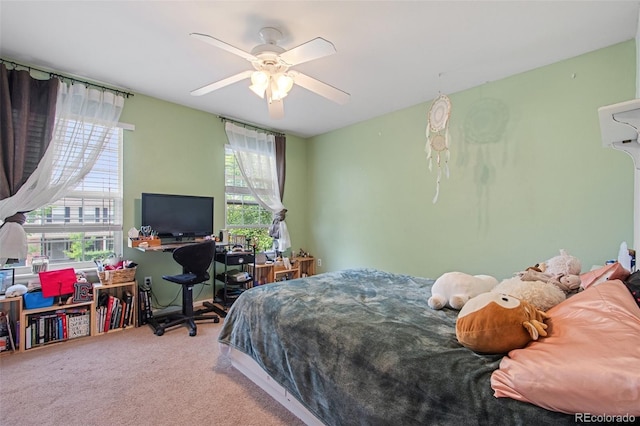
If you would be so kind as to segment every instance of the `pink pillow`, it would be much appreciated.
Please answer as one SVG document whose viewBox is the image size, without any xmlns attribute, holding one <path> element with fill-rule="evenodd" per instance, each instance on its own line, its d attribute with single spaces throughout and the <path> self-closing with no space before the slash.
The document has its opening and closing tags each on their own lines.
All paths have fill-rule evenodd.
<svg viewBox="0 0 640 426">
<path fill-rule="evenodd" d="M 525 348 L 512 351 L 502 359 L 499 369 L 493 372 L 491 382 L 495 397 L 508 397 L 540 406 L 549 410 L 572 414 L 581 413 L 640 416 L 640 351 L 637 346 L 640 336 L 640 309 L 622 281 L 612 280 L 592 287 L 570 298 L 547 311 L 551 318 L 548 322 L 548 336 L 531 343 Z"/>
<path fill-rule="evenodd" d="M 581 283 L 580 285 L 583 290 L 593 285 L 599 284 L 608 280 L 625 280 L 630 274 L 618 261 L 613 263 L 591 271 L 584 273 L 580 275 Z"/>
</svg>

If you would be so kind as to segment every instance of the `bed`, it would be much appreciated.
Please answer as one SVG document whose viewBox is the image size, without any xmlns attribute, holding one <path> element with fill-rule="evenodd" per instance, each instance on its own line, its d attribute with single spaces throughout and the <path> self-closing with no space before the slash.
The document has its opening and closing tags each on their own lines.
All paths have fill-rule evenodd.
<svg viewBox="0 0 640 426">
<path fill-rule="evenodd" d="M 260 385 L 307 424 L 416 425 L 421 424 L 460 425 L 575 424 L 575 416 L 569 411 L 553 407 L 543 408 L 510 382 L 517 366 L 510 365 L 501 378 L 492 377 L 493 373 L 501 370 L 502 355 L 479 355 L 461 346 L 455 337 L 455 323 L 458 312 L 450 309 L 432 310 L 427 304 L 433 280 L 371 269 L 353 269 L 326 273 L 306 278 L 256 287 L 242 294 L 229 310 L 219 337 L 221 347 L 234 366 Z M 626 291 L 629 301 L 631 328 L 624 331 L 637 338 L 629 346 L 635 349 L 640 332 L 640 309 L 622 284 L 622 299 Z M 631 388 L 629 398 L 639 403 L 640 372 L 635 372 L 627 383 Z M 640 366 L 640 355 L 635 360 L 625 359 Z M 576 364 L 576 360 L 566 359 L 562 363 Z M 492 386 L 502 387 L 498 396 Z M 570 306 L 567 315 L 572 318 Z"/>
</svg>

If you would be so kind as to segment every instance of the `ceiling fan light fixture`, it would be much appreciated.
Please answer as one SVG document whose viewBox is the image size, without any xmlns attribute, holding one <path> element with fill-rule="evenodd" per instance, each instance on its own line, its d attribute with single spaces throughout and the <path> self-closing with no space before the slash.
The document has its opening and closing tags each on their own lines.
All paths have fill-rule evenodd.
<svg viewBox="0 0 640 426">
<path fill-rule="evenodd" d="M 256 71 L 252 73 L 251 78 L 252 85 L 249 88 L 260 97 L 264 99 L 265 92 L 270 80 L 270 76 L 264 71 Z"/>
<path fill-rule="evenodd" d="M 289 76 L 285 74 L 281 73 L 276 74 L 271 76 L 271 81 L 270 90 L 272 99 L 277 101 L 282 99 L 287 96 L 293 85 L 293 79 Z"/>
<path fill-rule="evenodd" d="M 269 74 L 265 71 L 256 71 L 252 73 L 251 77 L 251 81 L 253 85 L 261 86 L 263 85 L 266 87 L 270 77 Z"/>
<path fill-rule="evenodd" d="M 276 83 L 279 91 L 286 93 L 287 93 L 292 89 L 294 82 L 293 78 L 287 74 L 282 73 L 276 75 Z"/>
<path fill-rule="evenodd" d="M 261 98 L 264 98 L 266 89 L 266 86 L 262 86 L 252 85 L 248 87 L 257 95 Z"/>
<path fill-rule="evenodd" d="M 287 96 L 294 84 L 342 105 L 349 100 L 350 95 L 334 87 L 299 72 L 290 69 L 290 67 L 334 54 L 336 50 L 332 43 L 320 37 L 315 38 L 288 50 L 278 45 L 278 41 L 282 39 L 282 33 L 275 28 L 267 27 L 259 31 L 264 43 L 254 48 L 250 53 L 235 47 L 221 40 L 205 34 L 191 33 L 192 37 L 234 54 L 249 61 L 253 65 L 253 70 L 247 70 L 230 77 L 209 84 L 191 92 L 195 96 L 200 96 L 237 82 L 250 78 L 251 82 L 249 88 L 262 99 L 266 99 L 269 106 L 269 111 L 271 118 L 283 118 L 283 98 Z"/>
</svg>

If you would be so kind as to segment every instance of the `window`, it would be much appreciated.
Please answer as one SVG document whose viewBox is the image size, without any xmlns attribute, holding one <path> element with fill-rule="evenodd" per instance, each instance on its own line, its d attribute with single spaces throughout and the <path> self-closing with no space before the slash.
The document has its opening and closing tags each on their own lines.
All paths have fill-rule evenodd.
<svg viewBox="0 0 640 426">
<path fill-rule="evenodd" d="M 105 143 L 103 151 L 91 170 L 79 184 L 63 198 L 51 204 L 27 213 L 27 221 L 24 226 L 28 239 L 28 258 L 21 260 L 21 265 L 30 265 L 33 258 L 46 255 L 50 263 L 84 262 L 114 254 L 122 254 L 122 160 L 123 129 L 116 129 Z"/>
<path fill-rule="evenodd" d="M 230 148 L 225 148 L 225 227 L 233 235 L 243 235 L 252 239 L 257 245 L 257 250 L 269 250 L 274 242 L 268 234 L 268 228 L 272 221 L 272 213 L 260 205 L 250 191 L 242 175 L 234 155 Z"/>
</svg>

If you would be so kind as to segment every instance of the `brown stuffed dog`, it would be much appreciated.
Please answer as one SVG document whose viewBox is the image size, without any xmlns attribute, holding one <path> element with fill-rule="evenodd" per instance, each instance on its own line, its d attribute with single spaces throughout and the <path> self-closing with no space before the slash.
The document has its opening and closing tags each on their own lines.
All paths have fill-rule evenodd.
<svg viewBox="0 0 640 426">
<path fill-rule="evenodd" d="M 539 336 L 546 336 L 547 325 L 542 322 L 550 317 L 527 302 L 505 294 L 489 292 L 481 294 L 469 300 L 460 311 L 456 325 L 456 335 L 459 342 L 464 346 L 478 353 L 505 353 L 523 347 L 532 340 L 537 340 Z"/>
</svg>

